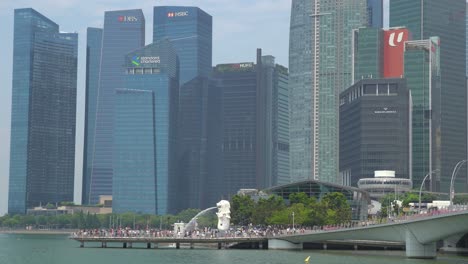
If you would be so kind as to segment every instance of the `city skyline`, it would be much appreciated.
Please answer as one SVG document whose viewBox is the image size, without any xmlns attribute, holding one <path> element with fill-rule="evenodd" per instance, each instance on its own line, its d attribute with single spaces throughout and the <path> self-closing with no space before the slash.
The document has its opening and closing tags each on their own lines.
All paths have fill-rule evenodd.
<svg viewBox="0 0 468 264">
<path fill-rule="evenodd" d="M 7 209 L 9 152 L 11 111 L 12 48 L 13 44 L 13 10 L 18 8 L 31 7 L 58 23 L 65 32 L 79 32 L 78 83 L 77 124 L 76 128 L 75 189 L 74 202 L 81 201 L 82 165 L 85 81 L 86 27 L 103 27 L 104 11 L 138 8 L 142 9 L 147 18 L 146 27 L 146 44 L 150 43 L 152 28 L 150 21 L 155 3 L 151 1 L 146 1 L 135 3 L 122 3 L 102 0 L 87 6 L 83 6 L 77 1 L 69 1 L 65 3 L 58 1 L 49 1 L 39 4 L 28 1 L 21 1 L 13 3 L 0 3 L 1 14 L 10 19 L 0 31 L 9 40 L 2 44 L 1 53 L 6 62 L 5 67 L 0 76 L 3 88 L 0 94 L 0 143 L 2 147 L 0 151 L 0 215 L 5 214 Z M 220 1 L 207 0 L 205 1 L 160 1 L 156 5 L 173 5 L 196 6 L 201 8 L 213 16 L 213 65 L 220 63 L 234 61 L 250 61 L 254 54 L 256 48 L 263 48 L 265 53 L 275 56 L 280 64 L 287 65 L 290 0 L 278 0 L 273 4 L 269 1 L 257 1 L 246 10 L 245 6 L 249 1 L 238 1 L 234 3 L 229 1 L 219 4 Z M 253 23 L 257 27 L 250 27 Z M 218 4 L 215 8 L 214 1 Z"/>
</svg>

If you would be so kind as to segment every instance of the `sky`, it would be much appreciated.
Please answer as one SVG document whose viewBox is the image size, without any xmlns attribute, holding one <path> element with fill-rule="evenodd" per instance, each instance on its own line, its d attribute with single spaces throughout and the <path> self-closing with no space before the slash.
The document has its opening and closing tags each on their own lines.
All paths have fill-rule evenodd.
<svg viewBox="0 0 468 264">
<path fill-rule="evenodd" d="M 147 45 L 152 39 L 153 6 L 197 6 L 213 16 L 213 64 L 240 62 L 254 62 L 256 57 L 256 48 L 262 48 L 263 55 L 273 55 L 278 63 L 288 67 L 289 27 L 291 0 L 149 0 L 130 1 L 126 0 L 0 0 L 0 16 L 3 20 L 0 30 L 0 56 L 3 62 L 0 66 L 0 215 L 7 213 L 8 193 L 9 161 L 10 137 L 13 45 L 14 8 L 33 8 L 58 24 L 61 32 L 75 32 L 79 33 L 77 100 L 76 150 L 75 167 L 75 191 L 74 200 L 78 203 L 81 199 L 82 162 L 83 148 L 85 77 L 86 27 L 103 27 L 104 11 L 131 9 L 143 9 L 146 21 L 146 35 Z"/>
</svg>

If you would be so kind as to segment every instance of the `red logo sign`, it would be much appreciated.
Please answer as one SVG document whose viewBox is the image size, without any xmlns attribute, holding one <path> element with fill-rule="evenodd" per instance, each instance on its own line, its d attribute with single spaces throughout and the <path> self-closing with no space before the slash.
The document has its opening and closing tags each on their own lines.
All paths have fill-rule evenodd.
<svg viewBox="0 0 468 264">
<path fill-rule="evenodd" d="M 393 78 L 391 77 L 400 78 L 404 73 L 404 42 L 409 39 L 409 31 L 406 29 L 392 29 L 384 31 L 384 46 L 383 77 L 386 78 Z"/>
<path fill-rule="evenodd" d="M 166 14 L 168 15 L 166 16 L 170 17 L 174 17 L 174 13 L 172 12 L 170 12 Z"/>
<path fill-rule="evenodd" d="M 125 17 L 123 16 L 119 16 L 118 19 L 119 22 L 123 22 L 125 19 Z"/>
</svg>

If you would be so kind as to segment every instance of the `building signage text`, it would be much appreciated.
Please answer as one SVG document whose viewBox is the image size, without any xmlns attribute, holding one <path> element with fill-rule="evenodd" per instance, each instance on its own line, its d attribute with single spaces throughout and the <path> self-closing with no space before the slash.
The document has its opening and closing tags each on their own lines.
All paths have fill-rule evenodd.
<svg viewBox="0 0 468 264">
<path fill-rule="evenodd" d="M 118 19 L 119 22 L 138 22 L 138 18 L 135 16 L 119 16 Z"/>
<path fill-rule="evenodd" d="M 171 18 L 172 17 L 179 17 L 188 16 L 189 14 L 189 12 L 187 11 L 181 11 L 179 12 L 171 12 L 167 13 L 167 17 Z"/>
</svg>

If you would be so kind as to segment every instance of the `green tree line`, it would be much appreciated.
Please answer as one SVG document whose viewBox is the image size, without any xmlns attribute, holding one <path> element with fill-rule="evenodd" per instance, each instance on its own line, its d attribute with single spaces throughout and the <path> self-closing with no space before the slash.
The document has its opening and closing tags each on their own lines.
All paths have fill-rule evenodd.
<svg viewBox="0 0 468 264">
<path fill-rule="evenodd" d="M 275 195 L 270 196 L 267 198 L 260 198 L 256 203 L 250 196 L 242 195 L 235 195 L 231 200 L 231 222 L 236 225 L 246 225 L 250 224 L 257 225 L 291 225 L 293 220 L 294 213 L 294 224 L 310 226 L 332 225 L 344 223 L 351 221 L 351 208 L 343 194 L 336 192 L 326 194 L 320 201 L 313 197 L 308 197 L 306 193 L 290 193 L 288 205 L 283 198 Z"/>
</svg>

